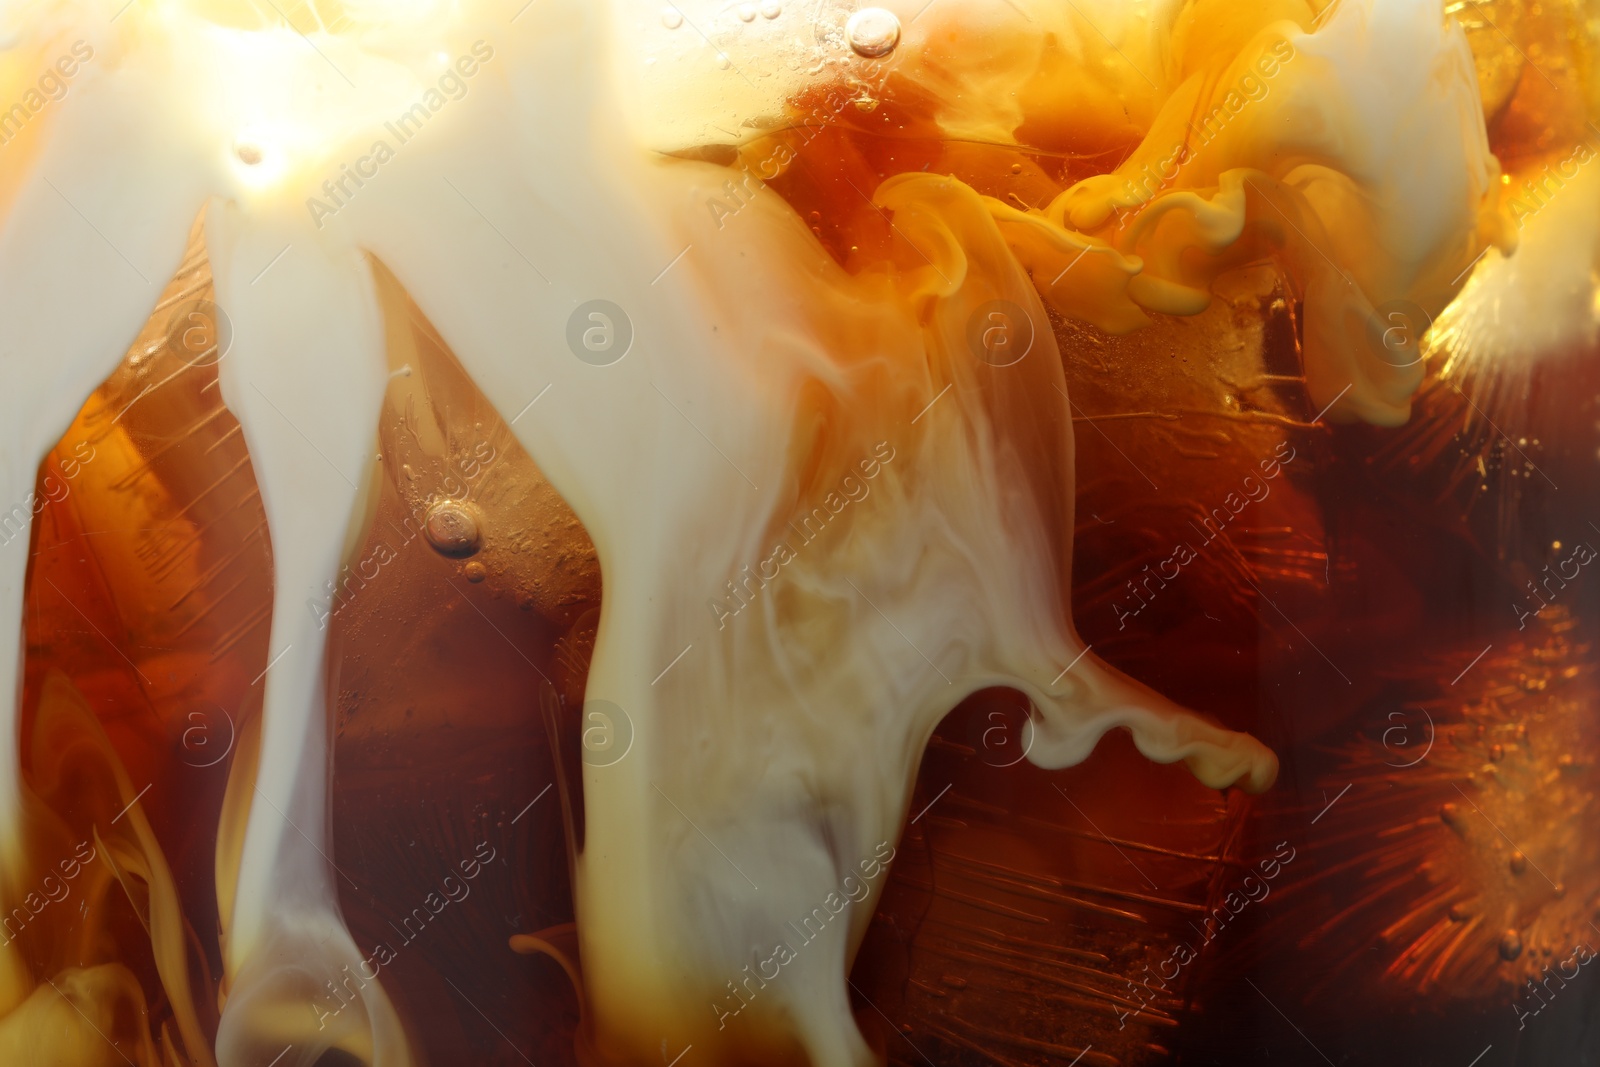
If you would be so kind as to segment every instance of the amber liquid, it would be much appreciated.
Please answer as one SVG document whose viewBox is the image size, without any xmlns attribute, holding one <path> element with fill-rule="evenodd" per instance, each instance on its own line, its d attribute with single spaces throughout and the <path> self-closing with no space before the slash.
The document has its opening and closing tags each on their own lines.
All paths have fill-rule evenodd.
<svg viewBox="0 0 1600 1067">
<path fill-rule="evenodd" d="M 897 862 L 852 975 L 851 998 L 863 1030 L 895 1064 L 1315 1063 L 1309 1044 L 1364 1062 L 1464 1064 L 1489 1043 L 1530 1063 L 1571 1060 L 1595 987 L 1549 980 L 1579 944 L 1599 944 L 1600 852 L 1583 821 L 1594 802 L 1596 578 L 1550 578 L 1594 530 L 1597 372 L 1589 351 L 1513 374 L 1431 372 L 1410 425 L 1394 432 L 1316 424 L 1300 371 L 1298 294 L 1266 263 L 1231 279 L 1207 312 L 1120 338 L 1058 319 L 1078 449 L 1073 615 L 1095 652 L 1167 696 L 1270 743 L 1284 761 L 1279 785 L 1260 800 L 1206 790 L 1180 768 L 1151 765 L 1115 734 L 1083 766 L 1047 774 L 1026 762 L 1025 708 L 1012 692 L 981 693 L 951 713 L 927 752 Z M 583 844 L 577 720 L 602 591 L 589 538 L 414 306 L 403 303 L 388 328 L 408 340 L 375 450 L 383 484 L 368 536 L 326 604 L 335 655 L 332 849 L 344 917 L 358 944 L 396 947 L 382 980 L 422 1055 L 435 1064 L 570 1063 L 580 1004 L 568 973 L 519 937 L 572 946 L 569 855 Z M 28 595 L 23 778 L 32 796 L 28 848 L 41 872 L 93 845 L 64 902 L 29 909 L 6 929 L 37 978 L 117 963 L 138 991 L 106 1038 L 141 1066 L 168 1042 L 185 1063 L 183 1020 L 208 1048 L 226 992 L 218 947 L 237 858 L 240 783 L 248 784 L 271 604 L 271 555 L 247 455 L 205 355 L 171 343 L 173 318 L 210 293 L 198 244 L 139 340 L 41 468 Z M 1073 143 L 1063 131 L 1025 130 L 1028 148 L 944 141 L 913 85 L 841 85 L 794 102 L 794 125 L 731 155 L 730 215 L 762 183 L 786 199 L 847 270 L 918 265 L 923 256 L 867 198 L 885 177 L 929 168 L 1015 206 L 1041 206 L 1078 179 L 1111 169 L 1131 146 L 1114 128 Z M 1509 170 L 1546 159 L 1583 121 L 1563 87 L 1484 76 L 1494 147 Z M 482 540 L 470 554 L 440 551 L 425 526 L 442 501 L 472 517 Z M 489 855 L 467 898 L 417 920 L 416 908 L 463 857 Z M 182 923 L 151 921 L 164 892 Z"/>
</svg>

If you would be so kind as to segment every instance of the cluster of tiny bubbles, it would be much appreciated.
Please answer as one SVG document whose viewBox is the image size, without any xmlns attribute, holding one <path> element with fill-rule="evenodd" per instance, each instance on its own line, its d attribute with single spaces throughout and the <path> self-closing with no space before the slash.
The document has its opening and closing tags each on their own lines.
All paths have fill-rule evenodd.
<svg viewBox="0 0 1600 1067">
<path fill-rule="evenodd" d="M 758 6 L 753 3 L 741 3 L 735 9 L 736 16 L 744 23 L 753 23 L 758 15 L 768 20 L 774 20 L 781 16 L 783 9 L 781 4 L 775 0 L 768 0 Z M 676 6 L 670 4 L 662 9 L 661 20 L 664 27 L 670 30 L 679 29 L 685 22 L 683 14 Z"/>
<path fill-rule="evenodd" d="M 856 7 L 854 0 L 815 0 L 815 7 L 806 13 L 811 26 L 813 41 L 820 56 L 831 56 L 848 50 L 845 28 L 848 19 L 854 14 Z"/>
</svg>

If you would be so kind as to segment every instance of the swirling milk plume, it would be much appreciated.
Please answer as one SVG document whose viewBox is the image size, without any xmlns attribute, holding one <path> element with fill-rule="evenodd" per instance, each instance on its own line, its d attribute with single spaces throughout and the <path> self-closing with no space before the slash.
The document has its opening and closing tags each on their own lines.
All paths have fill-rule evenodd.
<svg viewBox="0 0 1600 1067">
<path fill-rule="evenodd" d="M 362 954 L 340 921 L 326 853 L 328 770 L 323 635 L 301 606 L 333 578 L 361 524 L 386 364 L 370 258 L 391 269 L 508 420 L 548 386 L 552 399 L 514 431 L 592 534 L 605 576 L 605 601 L 587 695 L 625 709 L 635 734 L 625 759 L 584 769 L 587 832 L 575 879 L 587 1015 L 579 1043 L 588 1063 L 652 1063 L 663 1040 L 708 1062 L 872 1063 L 851 1015 L 844 979 L 874 901 L 810 940 L 733 1028 L 712 1007 L 734 977 L 899 833 L 922 748 L 939 719 L 976 688 L 1008 684 L 1035 702 L 1034 762 L 1053 768 L 1083 760 L 1106 730 L 1123 726 L 1150 759 L 1185 763 L 1206 785 L 1267 788 L 1277 763 L 1262 745 L 1177 707 L 1086 654 L 1067 614 L 1075 460 L 1060 352 L 1045 330 L 1028 358 L 1003 375 L 977 361 L 965 338 L 974 311 L 1003 298 L 1044 322 L 1044 305 L 1115 331 L 1206 306 L 1210 279 L 1231 266 L 1273 255 L 1305 298 L 1307 383 L 1333 419 L 1403 422 L 1421 370 L 1388 364 L 1360 343 L 1378 305 L 1402 297 L 1437 311 L 1486 241 L 1509 242 L 1486 194 L 1499 172 L 1486 147 L 1470 58 L 1458 31 L 1423 4 L 1346 0 L 1322 18 L 1302 3 L 1093 5 L 1094 36 L 1054 5 L 934 5 L 906 31 L 902 73 L 928 87 L 948 133 L 1014 140 L 1020 125 L 1131 124 L 1142 145 L 1116 173 L 1069 189 L 1045 210 L 1017 211 L 938 174 L 901 175 L 868 192 L 923 255 L 846 273 L 771 191 L 754 196 L 730 241 L 704 207 L 730 177 L 727 167 L 668 156 L 716 127 L 674 110 L 774 108 L 786 92 L 705 91 L 713 67 L 665 63 L 646 100 L 636 66 L 661 15 L 655 6 L 550 0 L 516 23 L 488 3 L 408 4 L 397 22 L 362 3 L 311 42 L 275 21 L 208 4 L 11 4 L 0 84 L 9 100 L 62 45 L 82 38 L 98 57 L 70 92 L 9 144 L 0 177 L 0 278 L 0 345 L 6 375 L 0 491 L 20 498 L 42 456 L 138 331 L 202 209 L 218 299 L 236 326 L 221 388 L 248 441 L 274 546 L 275 602 L 258 758 L 238 763 L 217 863 L 227 989 L 215 1058 L 226 1067 L 312 1063 L 330 1046 L 384 1067 L 414 1062 L 403 1026 L 376 980 L 326 1027 L 306 1005 Z M 480 70 L 335 213 L 307 210 L 333 177 L 437 84 L 444 63 L 471 54 Z M 1240 111 L 1158 191 L 1123 182 L 1228 98 L 1263 47 L 1293 48 L 1267 97 Z M 625 308 L 636 334 L 626 358 L 604 369 L 572 359 L 563 335 L 574 308 L 599 297 Z M 9 548 L 0 573 L 0 682 L 16 693 L 24 554 Z M 50 1041 L 27 996 L 43 977 L 7 971 L 4 1028 Z M 826 550 L 778 550 L 819 505 L 838 516 Z M 707 608 L 764 563 L 761 594 L 731 620 Z M 1 798 L 9 868 L 22 863 L 16 790 Z M 872 464 L 872 497 L 843 510 L 828 501 Z M 924 46 L 952 33 L 968 36 L 961 57 Z M 14 728 L 0 757 L 16 766 Z"/>
</svg>

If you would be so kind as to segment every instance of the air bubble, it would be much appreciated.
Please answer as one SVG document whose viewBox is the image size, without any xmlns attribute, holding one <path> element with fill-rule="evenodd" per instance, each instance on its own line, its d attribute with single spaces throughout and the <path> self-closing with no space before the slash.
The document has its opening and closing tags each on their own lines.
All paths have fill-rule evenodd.
<svg viewBox="0 0 1600 1067">
<path fill-rule="evenodd" d="M 1523 949 L 1522 939 L 1516 930 L 1508 930 L 1503 933 L 1499 943 L 1499 952 L 1502 958 L 1508 961 L 1516 960 L 1521 954 Z"/>
<path fill-rule="evenodd" d="M 901 28 L 897 16 L 884 8 L 864 8 L 851 16 L 846 25 L 847 38 L 853 51 L 864 58 L 879 58 L 887 55 L 894 50 L 900 39 Z"/>
<path fill-rule="evenodd" d="M 670 30 L 675 30 L 681 27 L 684 21 L 681 13 L 674 7 L 668 7 L 662 10 L 661 20 L 664 27 Z"/>
<path fill-rule="evenodd" d="M 737 14 L 740 20 L 747 23 L 753 22 L 756 17 L 757 12 L 754 6 L 750 4 L 741 4 L 737 10 Z"/>
<path fill-rule="evenodd" d="M 481 546 L 481 535 L 477 519 L 468 507 L 453 501 L 447 501 L 436 505 L 428 512 L 424 524 L 424 533 L 431 546 L 441 554 L 453 558 L 463 558 L 475 554 Z"/>
<path fill-rule="evenodd" d="M 718 67 L 723 70 L 727 70 L 733 65 L 726 53 L 718 52 L 716 60 Z"/>
<path fill-rule="evenodd" d="M 782 7 L 780 3 L 770 1 L 761 5 L 761 13 L 764 18 L 771 20 L 778 18 L 782 13 Z"/>
</svg>

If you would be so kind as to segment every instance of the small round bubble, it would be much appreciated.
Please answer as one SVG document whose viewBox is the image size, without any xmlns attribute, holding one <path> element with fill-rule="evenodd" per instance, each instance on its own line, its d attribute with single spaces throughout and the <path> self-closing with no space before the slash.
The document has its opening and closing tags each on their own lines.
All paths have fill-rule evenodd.
<svg viewBox="0 0 1600 1067">
<path fill-rule="evenodd" d="M 1516 960 L 1521 954 L 1523 949 L 1523 942 L 1517 930 L 1508 930 L 1503 933 L 1499 943 L 1499 952 L 1502 958 L 1508 961 Z"/>
</svg>

